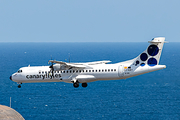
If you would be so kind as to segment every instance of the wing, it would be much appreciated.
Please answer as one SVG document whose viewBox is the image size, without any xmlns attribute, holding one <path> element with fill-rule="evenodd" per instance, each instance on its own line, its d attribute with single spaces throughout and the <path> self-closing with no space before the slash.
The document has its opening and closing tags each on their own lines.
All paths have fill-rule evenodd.
<svg viewBox="0 0 180 120">
<path fill-rule="evenodd" d="M 75 68 L 76 69 L 83 69 L 87 67 L 88 66 L 82 65 L 84 64 L 72 63 L 68 63 L 60 61 L 53 60 L 49 60 L 49 62 L 54 63 L 56 63 L 62 65 L 67 68 L 71 69 Z"/>
<path fill-rule="evenodd" d="M 68 63 L 60 61 L 53 60 L 49 60 L 49 62 L 54 63 L 55 63 L 59 64 L 63 66 L 63 68 L 72 69 L 85 69 L 86 68 L 90 69 L 93 68 L 89 66 L 91 65 L 104 64 L 111 62 L 112 61 L 104 61 L 106 60 L 102 61 L 91 62 L 83 63 Z"/>
<path fill-rule="evenodd" d="M 105 64 L 110 62 L 112 62 L 108 60 L 105 60 L 101 61 L 89 62 L 88 62 L 84 64 L 92 65 L 101 64 Z"/>
</svg>

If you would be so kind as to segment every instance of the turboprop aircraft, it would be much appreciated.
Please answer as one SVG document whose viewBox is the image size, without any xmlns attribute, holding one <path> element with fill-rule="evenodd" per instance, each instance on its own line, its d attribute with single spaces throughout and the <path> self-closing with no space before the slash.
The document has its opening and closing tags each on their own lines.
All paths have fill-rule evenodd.
<svg viewBox="0 0 180 120">
<path fill-rule="evenodd" d="M 48 61 L 52 64 L 49 66 L 36 66 L 30 67 L 32 66 L 24 67 L 20 68 L 17 72 L 11 75 L 10 78 L 13 81 L 19 83 L 18 88 L 21 88 L 21 84 L 24 83 L 45 82 L 61 82 L 72 83 L 75 88 L 79 87 L 79 84 L 82 83 L 82 87 L 87 87 L 87 83 L 96 81 L 101 80 L 116 80 L 125 79 L 139 75 L 159 70 L 166 68 L 166 65 L 159 65 L 159 62 L 163 46 L 165 42 L 165 38 L 163 37 L 156 37 L 158 38 L 154 38 L 150 41 L 149 42 L 150 44 L 145 51 L 135 58 L 130 60 L 113 64 L 107 64 L 111 62 L 111 61 L 106 60 L 93 62 L 79 63 L 70 63 L 59 61 L 54 60 L 50 60 Z"/>
</svg>

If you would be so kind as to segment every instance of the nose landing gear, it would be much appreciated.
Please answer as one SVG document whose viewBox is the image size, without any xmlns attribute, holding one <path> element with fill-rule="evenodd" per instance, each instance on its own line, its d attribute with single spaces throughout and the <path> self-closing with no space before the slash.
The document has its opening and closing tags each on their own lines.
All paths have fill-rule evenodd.
<svg viewBox="0 0 180 120">
<path fill-rule="evenodd" d="M 21 88 L 21 85 L 18 85 L 18 88 Z"/>
<path fill-rule="evenodd" d="M 18 87 L 19 88 L 21 88 L 21 84 L 23 83 L 17 83 L 19 84 Z"/>
</svg>

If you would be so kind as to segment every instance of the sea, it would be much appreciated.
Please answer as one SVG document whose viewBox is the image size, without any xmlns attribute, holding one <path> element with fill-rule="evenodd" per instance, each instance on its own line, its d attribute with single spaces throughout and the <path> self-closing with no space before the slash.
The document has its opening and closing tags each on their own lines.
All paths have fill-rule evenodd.
<svg viewBox="0 0 180 120">
<path fill-rule="evenodd" d="M 30 43 L 0 43 L 0 104 L 3 105 L 10 106 L 22 115 L 27 120 L 101 120 L 99 119 L 108 120 L 114 119 L 121 120 L 180 120 L 180 43 L 165 43 L 161 57 L 160 64 L 168 66 L 165 69 L 126 79 L 127 80 L 118 80 L 100 81 L 88 83 L 87 89 L 80 86 L 79 88 L 74 88 L 73 84 L 60 82 L 44 83 L 23 83 L 21 88 L 16 87 L 19 85 L 8 78 L 20 68 L 30 65 L 31 66 L 47 66 L 50 59 L 68 62 L 88 62 L 106 60 L 113 61 L 110 63 L 115 63 L 120 62 L 134 58 L 143 52 L 147 48 L 149 44 L 145 42 L 133 42 L 135 43 L 122 42 L 112 43 L 114 42 L 102 43 L 95 42 L 75 43 Z"/>
</svg>

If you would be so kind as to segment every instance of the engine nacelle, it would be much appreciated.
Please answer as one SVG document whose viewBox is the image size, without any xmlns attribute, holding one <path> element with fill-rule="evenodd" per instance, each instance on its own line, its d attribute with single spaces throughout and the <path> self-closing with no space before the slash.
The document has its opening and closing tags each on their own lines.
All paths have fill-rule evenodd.
<svg viewBox="0 0 180 120">
<path fill-rule="evenodd" d="M 69 69 L 64 65 L 59 64 L 55 64 L 54 66 L 53 64 L 54 71 L 65 70 Z"/>
</svg>

